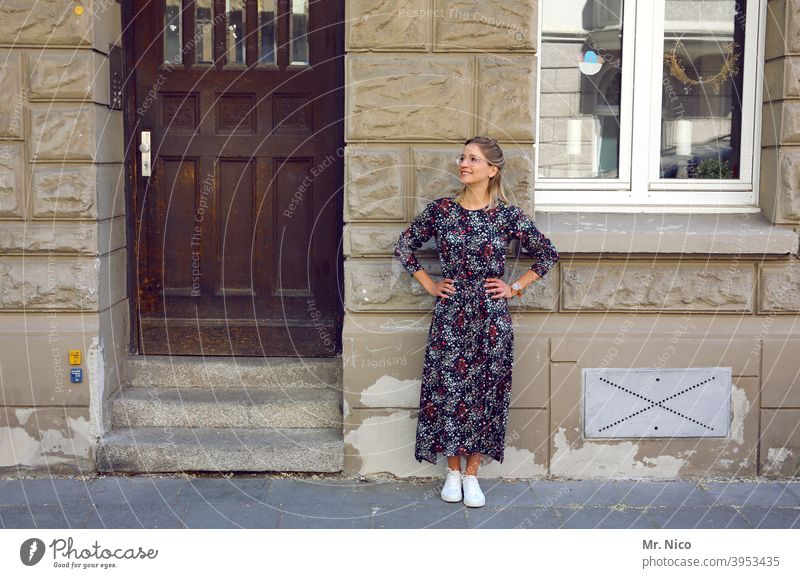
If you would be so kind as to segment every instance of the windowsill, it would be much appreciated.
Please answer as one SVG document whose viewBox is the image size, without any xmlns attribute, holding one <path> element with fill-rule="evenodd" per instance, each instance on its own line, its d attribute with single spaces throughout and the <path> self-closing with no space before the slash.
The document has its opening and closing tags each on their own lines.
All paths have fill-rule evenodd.
<svg viewBox="0 0 800 578">
<path fill-rule="evenodd" d="M 772 224 L 760 213 L 682 214 L 669 213 L 553 212 L 538 211 L 533 215 L 537 228 L 554 243 L 561 253 L 611 253 L 759 255 L 777 255 L 798 254 L 798 233 L 789 228 Z"/>
</svg>

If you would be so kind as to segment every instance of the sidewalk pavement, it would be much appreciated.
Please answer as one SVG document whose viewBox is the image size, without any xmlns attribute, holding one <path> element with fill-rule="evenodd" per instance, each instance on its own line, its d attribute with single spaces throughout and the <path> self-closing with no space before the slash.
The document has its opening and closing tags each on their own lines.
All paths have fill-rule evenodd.
<svg viewBox="0 0 800 578">
<path fill-rule="evenodd" d="M 57 477 L 19 479 L 0 478 L 0 527 L 8 529 L 125 528 L 582 528 L 800 528 L 800 481 L 672 481 L 602 480 L 592 481 L 479 479 L 487 500 L 485 507 L 473 508 L 444 502 L 438 496 L 444 479 L 397 480 L 374 477 L 356 479 L 313 474 L 277 475 L 120 476 L 71 478 Z"/>
</svg>

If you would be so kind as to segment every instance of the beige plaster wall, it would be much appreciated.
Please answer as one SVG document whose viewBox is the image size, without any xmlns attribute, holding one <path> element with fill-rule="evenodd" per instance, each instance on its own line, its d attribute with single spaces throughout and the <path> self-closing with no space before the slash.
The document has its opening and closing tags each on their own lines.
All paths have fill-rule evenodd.
<svg viewBox="0 0 800 578">
<path fill-rule="evenodd" d="M 562 253 L 562 262 L 527 292 L 524 303 L 515 310 L 515 373 L 506 462 L 485 464 L 484 475 L 593 477 L 792 476 L 800 469 L 798 378 L 795 319 L 800 309 L 800 266 L 795 255 L 768 255 L 768 260 L 730 255 L 604 257 Z M 0 5 L 0 364 L 3 396 L 0 400 L 0 470 L 39 469 L 82 471 L 93 468 L 94 439 L 108 426 L 104 404 L 123 376 L 129 323 L 126 302 L 122 115 L 107 109 L 108 42 L 119 42 L 120 16 L 117 2 L 80 0 L 84 13 L 79 17 L 58 0 L 38 0 L 32 19 L 30 2 L 11 0 Z M 439 469 L 413 460 L 415 413 L 432 299 L 391 259 L 391 248 L 400 232 L 428 200 L 455 190 L 459 181 L 446 168 L 467 137 L 486 132 L 501 140 L 507 153 L 512 202 L 534 214 L 533 157 L 536 82 L 537 5 L 529 0 L 463 0 L 351 0 L 347 2 L 346 78 L 345 299 L 344 355 L 346 474 L 389 472 L 401 475 L 440 475 Z M 612 351 L 614 367 L 729 365 L 734 368 L 732 433 L 730 439 L 588 442 L 579 435 L 579 368 L 603 366 Z M 800 0 L 769 0 L 759 204 L 770 221 L 797 229 L 800 219 L 796 172 L 797 60 L 800 56 Z M 69 385 L 66 352 L 74 347 L 83 351 L 84 384 Z M 435 254 L 428 252 L 425 267 L 436 274 Z M 517 274 L 530 264 L 520 259 Z"/>
<path fill-rule="evenodd" d="M 515 363 L 505 463 L 485 462 L 482 476 L 641 477 L 655 478 L 785 476 L 800 475 L 799 398 L 800 369 L 796 354 L 787 354 L 797 335 L 795 322 L 800 309 L 800 263 L 793 254 L 692 253 L 688 255 L 569 253 L 514 306 Z M 392 249 L 400 233 L 429 200 L 455 191 L 459 185 L 451 160 L 467 137 L 487 132 L 499 140 L 508 154 L 512 201 L 534 215 L 533 156 L 536 84 L 537 4 L 535 0 L 481 2 L 466 0 L 353 0 L 347 3 L 346 67 L 345 294 L 344 358 L 346 473 L 353 475 L 386 472 L 401 476 L 442 475 L 444 459 L 436 466 L 413 459 L 420 380 L 433 300 L 392 258 Z M 585 367 L 708 367 L 733 367 L 731 435 L 727 438 L 587 440 L 581 436 L 581 369 Z M 770 222 L 796 230 L 800 218 L 795 161 L 794 106 L 800 107 L 794 53 L 800 54 L 800 0 L 770 0 L 768 10 L 760 205 Z M 428 273 L 439 274 L 433 239 L 419 252 Z M 506 279 L 517 278 L 530 263 L 522 257 Z"/>
<path fill-rule="evenodd" d="M 0 394 L 0 474 L 29 471 L 87 473 L 93 471 L 96 439 L 108 426 L 105 404 L 122 379 L 129 332 L 126 279 L 125 198 L 122 165 L 124 151 L 122 113 L 109 110 L 108 43 L 120 43 L 121 20 L 119 3 L 108 0 L 81 0 L 76 2 L 11 0 L 0 4 Z M 73 349 L 81 350 L 82 384 L 70 383 L 68 352 Z"/>
</svg>

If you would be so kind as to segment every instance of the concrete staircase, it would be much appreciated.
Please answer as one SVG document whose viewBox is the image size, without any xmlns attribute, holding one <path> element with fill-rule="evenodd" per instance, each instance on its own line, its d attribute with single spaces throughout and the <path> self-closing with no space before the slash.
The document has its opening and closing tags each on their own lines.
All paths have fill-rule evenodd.
<svg viewBox="0 0 800 578">
<path fill-rule="evenodd" d="M 343 470 L 342 397 L 342 360 L 338 358 L 252 358 L 160 356 L 131 356 L 128 360 L 128 381 L 111 401 L 112 429 L 99 441 L 97 467 L 99 472 L 123 472 L 234 471 L 242 472 L 271 471 L 335 472 Z"/>
</svg>

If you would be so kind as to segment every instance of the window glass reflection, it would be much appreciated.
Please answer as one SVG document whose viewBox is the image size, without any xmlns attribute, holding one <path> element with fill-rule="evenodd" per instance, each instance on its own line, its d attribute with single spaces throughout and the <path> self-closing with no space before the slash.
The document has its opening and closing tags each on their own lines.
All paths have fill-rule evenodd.
<svg viewBox="0 0 800 578">
<path fill-rule="evenodd" d="M 214 37 L 213 14 L 212 5 L 214 0 L 195 0 L 195 25 L 196 29 L 195 34 L 196 41 L 195 48 L 195 61 L 198 63 L 211 63 L 214 59 Z"/>
<path fill-rule="evenodd" d="M 734 0 L 713 0 L 689 2 L 682 0 L 666 0 L 663 44 L 664 64 L 662 80 L 660 178 L 692 178 L 739 179 L 741 149 L 742 79 L 746 2 Z"/>
<path fill-rule="evenodd" d="M 245 64 L 245 0 L 226 0 L 226 10 L 227 20 L 226 24 L 227 58 L 227 64 Z"/>
<path fill-rule="evenodd" d="M 166 0 L 164 8 L 164 63 L 182 64 L 182 52 L 181 48 L 182 36 L 182 27 L 181 0 Z"/>
<path fill-rule="evenodd" d="M 275 0 L 258 0 L 258 7 L 259 55 L 259 62 L 264 63 L 276 63 L 276 38 L 275 33 L 276 25 L 275 16 L 276 18 Z"/>
<path fill-rule="evenodd" d="M 546 178 L 619 178 L 620 112 L 623 29 L 622 22 L 623 0 L 542 0 L 542 32 L 538 150 L 539 164 L 538 177 Z"/>
<path fill-rule="evenodd" d="M 309 64 L 308 49 L 308 0 L 292 0 L 290 27 L 290 64 Z"/>
</svg>

